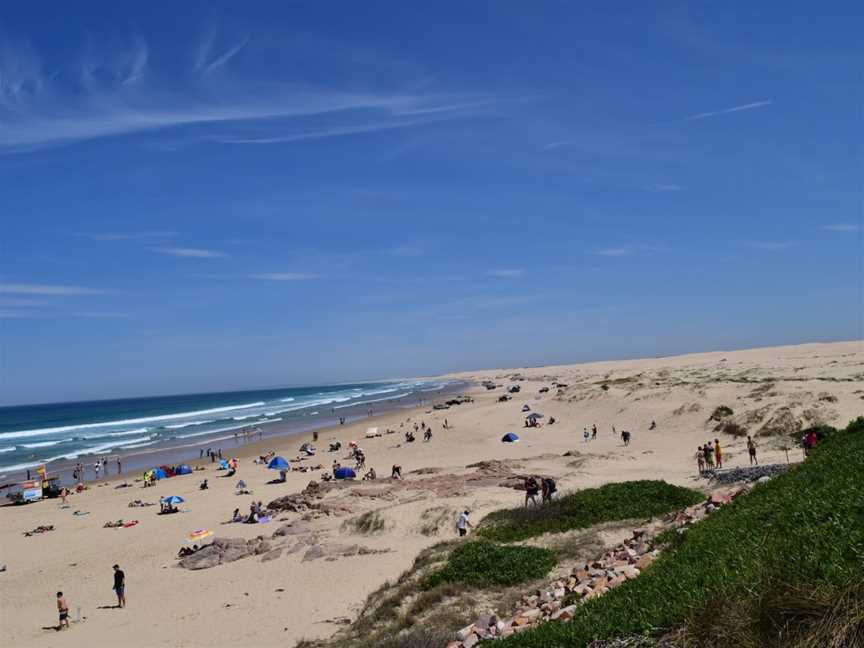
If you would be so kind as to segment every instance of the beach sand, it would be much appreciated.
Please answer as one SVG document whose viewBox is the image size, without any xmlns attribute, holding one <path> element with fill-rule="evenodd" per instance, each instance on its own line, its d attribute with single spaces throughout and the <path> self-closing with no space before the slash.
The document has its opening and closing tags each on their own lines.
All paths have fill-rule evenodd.
<svg viewBox="0 0 864 648">
<path fill-rule="evenodd" d="M 198 463 L 206 470 L 159 482 L 155 488 L 118 488 L 116 477 L 69 498 L 69 508 L 61 508 L 59 499 L 0 509 L 0 581 L 0 628 L 4 645 L 83 646 L 118 644 L 126 646 L 275 646 L 332 634 L 340 617 L 354 618 L 368 594 L 409 567 L 420 549 L 453 536 L 457 512 L 469 507 L 475 524 L 490 510 L 521 503 L 523 493 L 499 485 L 507 475 L 532 473 L 554 475 L 562 491 L 630 479 L 659 478 L 681 485 L 709 488 L 695 473 L 695 447 L 720 435 L 727 466 L 748 465 L 744 438 L 714 432 L 709 416 L 719 404 L 734 410 L 732 420 L 753 432 L 772 430 L 778 434 L 758 437 L 760 463 L 786 462 L 785 444 L 791 461 L 801 460 L 801 451 L 780 433 L 811 422 L 843 425 L 864 411 L 864 344 L 856 341 L 549 367 L 466 372 L 455 376 L 476 381 L 490 379 L 507 388 L 519 373 L 521 390 L 509 403 L 496 402 L 505 389 L 470 388 L 475 402 L 444 410 L 401 410 L 350 425 L 320 431 L 319 456 L 303 463 L 329 465 L 347 454 L 325 452 L 329 440 L 358 441 L 380 480 L 342 485 L 329 491 L 324 499 L 332 514 L 312 516 L 305 538 L 333 554 L 355 544 L 382 553 L 313 559 L 305 546 L 264 561 L 257 555 L 196 572 L 178 568 L 175 555 L 189 533 L 202 527 L 229 538 L 269 537 L 284 523 L 302 518 L 302 513 L 284 513 L 267 525 L 224 524 L 237 506 L 245 514 L 252 499 L 265 502 L 300 491 L 320 473 L 290 473 L 286 484 L 266 484 L 278 474 L 252 463 L 254 457 L 271 449 L 291 460 L 310 435 L 252 443 L 237 450 L 241 468 L 234 478 L 223 478 L 208 461 Z M 367 427 L 403 431 L 420 419 L 433 427 L 433 441 L 407 444 L 400 433 L 364 440 Z M 185 497 L 182 514 L 158 516 L 158 507 L 128 508 L 133 498 L 153 502 L 168 494 Z M 381 533 L 360 536 L 347 521 L 369 510 L 378 510 L 385 524 Z M 112 568 L 116 562 L 126 571 L 128 608 L 113 610 Z M 71 610 L 72 629 L 56 633 L 55 592 L 62 589 Z M 524 404 L 559 422 L 536 429 L 522 428 Z M 392 464 L 401 464 L 406 480 L 395 484 L 386 478 Z M 104 529 L 103 523 L 119 519 L 140 521 L 132 528 Z M 633 432 L 633 442 L 625 448 L 610 426 Z M 22 533 L 40 525 L 54 525 L 55 531 L 27 538 Z M 598 439 L 584 444 L 581 431 L 597 423 Z M 242 477 L 255 494 L 235 496 L 234 487 Z M 487 459 L 505 462 L 482 470 L 465 466 Z M 501 435 L 513 431 L 522 438 L 518 444 L 502 444 Z M 555 380 L 569 386 L 539 394 Z M 208 491 L 197 490 L 202 478 L 210 480 Z M 441 429 L 446 417 L 452 429 Z M 76 623 L 78 607 L 84 620 Z"/>
</svg>

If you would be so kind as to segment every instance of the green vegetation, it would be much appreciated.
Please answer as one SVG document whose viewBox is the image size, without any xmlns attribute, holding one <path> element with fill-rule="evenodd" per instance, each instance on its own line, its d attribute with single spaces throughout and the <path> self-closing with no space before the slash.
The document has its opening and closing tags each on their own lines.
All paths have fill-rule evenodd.
<svg viewBox="0 0 864 648">
<path fill-rule="evenodd" d="M 715 408 L 715 409 L 709 419 L 709 420 L 720 421 L 723 419 L 733 415 L 733 410 L 727 406 L 722 405 Z"/>
<path fill-rule="evenodd" d="M 461 545 L 451 553 L 445 566 L 426 577 L 422 586 L 424 590 L 429 590 L 443 583 L 462 583 L 476 587 L 505 586 L 544 577 L 556 563 L 555 553 L 547 549 L 524 546 L 503 546 L 480 540 L 466 543 Z"/>
<path fill-rule="evenodd" d="M 500 648 L 536 648 L 552 646 L 586 646 L 591 640 L 649 633 L 656 635 L 675 629 L 676 645 L 816 648 L 859 645 L 864 632 L 864 591 L 860 576 L 864 560 L 864 418 L 859 418 L 846 428 L 827 437 L 801 466 L 758 487 L 688 530 L 678 542 L 668 538 L 670 547 L 639 578 L 625 583 L 605 595 L 585 603 L 570 623 L 548 623 L 500 642 Z"/>
<path fill-rule="evenodd" d="M 356 517 L 346 520 L 343 524 L 343 530 L 352 531 L 359 534 L 366 535 L 373 535 L 383 532 L 386 526 L 386 521 L 377 511 L 370 511 Z"/>
<path fill-rule="evenodd" d="M 693 490 L 671 485 L 665 482 L 644 480 L 609 484 L 596 488 L 578 491 L 564 495 L 550 503 L 535 507 L 522 507 L 497 511 L 487 516 L 478 529 L 477 535 L 488 540 L 503 542 L 518 541 L 548 533 L 556 533 L 585 528 L 604 522 L 653 517 L 686 507 L 704 500 L 704 494 Z"/>
</svg>

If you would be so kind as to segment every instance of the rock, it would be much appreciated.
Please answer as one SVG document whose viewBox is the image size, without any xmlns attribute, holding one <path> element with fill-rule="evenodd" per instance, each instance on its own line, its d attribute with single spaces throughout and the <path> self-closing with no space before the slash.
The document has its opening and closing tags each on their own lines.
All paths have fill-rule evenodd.
<svg viewBox="0 0 864 648">
<path fill-rule="evenodd" d="M 311 528 L 307 524 L 297 521 L 298 522 L 293 522 L 283 525 L 273 533 L 273 537 L 293 536 L 306 534 L 311 532 Z"/>
<path fill-rule="evenodd" d="M 461 642 L 464 642 L 469 636 L 473 634 L 474 630 L 474 623 L 463 628 L 456 633 L 456 639 Z"/>
<path fill-rule="evenodd" d="M 644 571 L 655 559 L 654 555 L 650 553 L 646 553 L 640 557 L 637 561 L 635 565 L 640 571 Z"/>
<path fill-rule="evenodd" d="M 555 612 L 551 617 L 554 620 L 559 620 L 566 621 L 572 618 L 575 614 L 577 607 L 576 605 L 572 605 L 561 609 Z"/>
<path fill-rule="evenodd" d="M 521 618 L 526 619 L 532 622 L 540 618 L 542 614 L 540 610 L 535 608 L 533 609 L 527 610 L 520 615 Z"/>
<path fill-rule="evenodd" d="M 280 557 L 282 553 L 283 549 L 281 548 L 276 548 L 264 554 L 261 559 L 261 562 L 268 562 L 276 559 Z"/>
<path fill-rule="evenodd" d="M 592 589 L 596 591 L 605 587 L 608 583 L 608 579 L 605 575 L 592 580 L 591 585 Z"/>
<path fill-rule="evenodd" d="M 562 587 L 560 588 L 555 589 L 552 593 L 553 597 L 557 600 L 563 599 L 566 595 L 566 589 Z"/>
</svg>

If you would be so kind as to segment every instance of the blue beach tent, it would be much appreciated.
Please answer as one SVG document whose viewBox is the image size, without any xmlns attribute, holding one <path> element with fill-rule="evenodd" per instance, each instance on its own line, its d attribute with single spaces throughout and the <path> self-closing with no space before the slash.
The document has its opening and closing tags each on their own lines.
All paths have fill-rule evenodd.
<svg viewBox="0 0 864 648">
<path fill-rule="evenodd" d="M 346 467 L 341 467 L 335 471 L 334 475 L 335 479 L 351 479 L 356 478 L 356 474 L 354 470 L 350 468 Z"/>
<path fill-rule="evenodd" d="M 160 480 L 164 478 L 167 478 L 167 473 L 161 468 L 154 468 L 153 470 L 153 474 L 155 478 L 155 479 Z"/>
<path fill-rule="evenodd" d="M 290 470 L 289 462 L 280 456 L 275 456 L 269 463 L 267 467 L 270 469 L 285 471 Z"/>
<path fill-rule="evenodd" d="M 520 438 L 515 434 L 511 432 L 504 435 L 501 440 L 502 442 L 509 443 L 517 442 Z"/>
<path fill-rule="evenodd" d="M 193 470 L 189 465 L 185 464 L 180 464 L 175 471 L 175 475 L 183 475 L 192 474 Z"/>
</svg>

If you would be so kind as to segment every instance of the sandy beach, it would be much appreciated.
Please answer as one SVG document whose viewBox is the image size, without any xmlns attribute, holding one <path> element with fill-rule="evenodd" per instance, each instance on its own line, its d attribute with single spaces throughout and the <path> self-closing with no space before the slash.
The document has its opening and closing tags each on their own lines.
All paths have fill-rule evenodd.
<svg viewBox="0 0 864 648">
<path fill-rule="evenodd" d="M 328 491 L 315 512 L 279 512 L 269 524 L 226 524 L 235 508 L 246 514 L 252 500 L 267 502 L 303 490 L 321 471 L 289 473 L 286 484 L 267 484 L 279 474 L 252 461 L 270 449 L 292 461 L 311 435 L 265 440 L 238 447 L 239 472 L 228 479 L 207 460 L 192 463 L 204 469 L 191 475 L 164 480 L 146 490 L 128 474 L 129 488 L 117 488 L 123 478 L 100 482 L 69 498 L 67 509 L 57 499 L 0 509 L 0 612 L 4 645 L 88 646 L 119 642 L 127 646 L 276 646 L 333 634 L 340 618 L 353 619 L 366 596 L 387 580 L 396 579 L 422 548 L 453 536 L 457 511 L 470 507 L 475 523 L 491 510 L 521 503 L 522 493 L 499 485 L 503 474 L 550 474 L 564 490 L 648 477 L 699 488 L 710 488 L 696 473 L 695 447 L 717 437 L 725 449 L 726 466 L 747 465 L 745 437 L 714 431 L 713 410 L 722 404 L 734 411 L 727 421 L 756 436 L 761 463 L 799 461 L 802 455 L 789 436 L 812 424 L 843 425 L 864 411 L 864 343 L 853 341 L 571 365 L 464 372 L 450 377 L 473 381 L 472 402 L 445 410 L 405 409 L 319 432 L 318 455 L 299 465 L 322 464 L 327 471 L 335 458 L 350 466 L 345 450 L 350 440 L 358 441 L 379 478 L 374 482 L 343 482 Z M 177 567 L 176 553 L 192 530 L 211 529 L 219 538 L 270 538 L 279 527 L 303 518 L 306 547 L 274 541 L 272 553 L 193 571 Z M 387 521 L 382 533 L 361 536 L 348 521 L 373 508 Z M 179 515 L 159 516 L 159 507 L 129 508 L 130 500 L 155 501 L 170 494 L 184 497 Z M 118 563 L 126 573 L 128 608 L 113 610 L 112 564 Z M 72 628 L 56 633 L 55 592 L 62 590 L 71 609 Z M 433 428 L 433 440 L 406 443 L 402 433 L 422 421 Z M 540 428 L 524 429 L 524 405 L 544 414 Z M 129 528 L 102 528 L 106 522 L 120 519 L 140 522 Z M 392 465 L 401 464 L 405 479 L 397 483 L 387 479 Z M 368 427 L 396 430 L 394 434 L 364 439 Z M 26 537 L 23 533 L 41 525 L 54 525 L 52 532 Z M 513 383 L 522 388 L 509 402 L 497 401 Z M 632 432 L 633 442 L 625 448 L 613 428 Z M 597 424 L 597 439 L 585 443 L 582 429 Z M 243 478 L 253 495 L 235 495 L 236 482 Z M 492 470 L 467 466 L 492 459 L 501 462 Z M 520 436 L 519 443 L 503 444 L 500 437 L 510 431 Z M 331 439 L 343 442 L 339 453 L 325 451 Z M 502 386 L 490 391 L 478 384 L 485 379 Z M 210 487 L 202 492 L 197 485 L 206 477 Z"/>
</svg>

